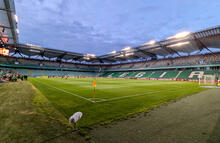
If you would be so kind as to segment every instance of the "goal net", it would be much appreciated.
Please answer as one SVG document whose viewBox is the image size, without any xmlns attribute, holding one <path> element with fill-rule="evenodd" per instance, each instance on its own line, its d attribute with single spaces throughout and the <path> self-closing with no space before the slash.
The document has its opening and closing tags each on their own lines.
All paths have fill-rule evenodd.
<svg viewBox="0 0 220 143">
<path fill-rule="evenodd" d="M 216 77 L 215 75 L 204 75 L 200 77 L 199 80 L 199 85 L 202 86 L 216 86 L 216 81 L 215 83 Z"/>
</svg>

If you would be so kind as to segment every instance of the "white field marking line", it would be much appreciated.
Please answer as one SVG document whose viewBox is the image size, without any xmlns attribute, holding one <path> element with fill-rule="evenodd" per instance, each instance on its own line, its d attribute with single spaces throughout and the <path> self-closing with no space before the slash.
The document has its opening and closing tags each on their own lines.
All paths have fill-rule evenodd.
<svg viewBox="0 0 220 143">
<path fill-rule="evenodd" d="M 114 98 L 106 99 L 102 101 L 95 101 L 100 103 L 101 102 L 103 102 L 117 100 L 121 99 L 134 97 L 146 95 L 151 94 L 157 93 L 165 91 L 176 91 L 178 90 L 169 89 L 167 90 L 162 90 L 158 91 L 150 92 L 139 94 L 130 95 L 126 96 L 118 97 Z M 180 88 L 175 88 L 178 89 L 182 89 Z"/>
<path fill-rule="evenodd" d="M 69 83 L 65 82 L 56 80 L 56 82 L 57 82 L 64 84 L 75 85 L 77 84 L 71 84 L 71 82 L 67 82 Z M 89 89 L 71 89 L 74 91 L 82 91 L 87 90 Z M 52 81 L 54 80 L 50 80 L 48 81 Z M 47 80 L 47 79 L 46 78 L 46 80 Z"/>
<path fill-rule="evenodd" d="M 77 94 L 72 93 L 67 91 L 60 88 L 58 88 L 54 86 L 44 83 L 37 81 L 37 82 L 45 85 L 56 89 L 61 91 L 72 95 L 85 100 L 89 101 L 94 103 L 94 101 L 90 100 L 92 99 L 86 98 Z M 35 79 L 35 81 L 36 81 L 36 80 Z"/>
<path fill-rule="evenodd" d="M 101 102 L 102 101 L 106 101 L 106 99 L 100 98 L 89 98 L 89 99 L 95 102 L 99 102 L 100 101 Z M 100 100 L 98 101 L 94 101 L 95 100 Z"/>
</svg>

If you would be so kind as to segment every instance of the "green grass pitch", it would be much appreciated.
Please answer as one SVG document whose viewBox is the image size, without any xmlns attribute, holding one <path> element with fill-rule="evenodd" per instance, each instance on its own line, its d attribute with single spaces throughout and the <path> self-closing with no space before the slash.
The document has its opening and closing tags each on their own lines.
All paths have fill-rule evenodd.
<svg viewBox="0 0 220 143">
<path fill-rule="evenodd" d="M 97 124 L 102 123 L 108 122 L 112 120 L 124 118 L 130 115 L 150 109 L 168 101 L 196 93 L 204 89 L 199 87 L 198 83 L 190 82 L 164 81 L 135 80 L 133 79 L 104 79 L 100 78 L 96 79 L 96 83 L 97 82 L 95 99 L 93 99 L 93 86 L 92 86 L 94 78 L 83 78 L 79 79 L 73 78 L 66 79 L 56 78 L 30 78 L 29 80 L 55 107 L 57 109 L 68 119 L 74 112 L 80 111 L 83 113 L 83 117 L 79 122 L 79 127 L 86 127 Z"/>
</svg>

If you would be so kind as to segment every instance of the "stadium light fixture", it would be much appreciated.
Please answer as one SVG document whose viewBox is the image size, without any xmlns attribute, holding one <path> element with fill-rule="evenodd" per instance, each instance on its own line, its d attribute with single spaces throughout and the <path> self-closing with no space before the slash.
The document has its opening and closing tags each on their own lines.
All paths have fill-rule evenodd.
<svg viewBox="0 0 220 143">
<path fill-rule="evenodd" d="M 116 54 L 116 53 L 115 49 L 114 51 L 108 53 L 111 54 Z"/>
<path fill-rule="evenodd" d="M 178 33 L 173 36 L 166 38 L 169 39 L 173 39 L 173 38 L 177 39 L 186 37 L 191 33 L 187 31 L 183 31 L 185 32 Z"/>
<path fill-rule="evenodd" d="M 115 56 L 120 58 L 122 57 L 125 57 L 125 54 L 121 54 L 117 56 Z"/>
<path fill-rule="evenodd" d="M 19 30 L 17 28 L 16 30 L 17 34 L 19 34 Z"/>
<path fill-rule="evenodd" d="M 90 60 L 91 58 L 95 58 L 97 56 L 94 54 L 86 54 L 86 56 L 85 54 L 83 58 L 86 60 Z"/>
<path fill-rule="evenodd" d="M 36 53 L 40 53 L 40 51 L 38 50 L 31 49 L 28 51 Z"/>
<path fill-rule="evenodd" d="M 176 38 L 182 38 L 187 36 L 191 33 L 187 31 L 183 31 L 185 32 L 178 33 L 175 35 L 173 36 Z"/>
<path fill-rule="evenodd" d="M 28 46 L 36 48 L 43 48 L 40 46 L 36 45 L 27 43 L 26 46 Z"/>
<path fill-rule="evenodd" d="M 90 60 L 90 58 L 86 56 L 84 56 L 83 59 L 88 60 Z"/>
<path fill-rule="evenodd" d="M 150 41 L 144 44 L 145 45 L 153 45 L 157 42 L 154 40 L 150 40 Z"/>
<path fill-rule="evenodd" d="M 18 23 L 18 16 L 16 15 L 14 15 L 14 20 L 15 18 L 16 23 Z"/>
<path fill-rule="evenodd" d="M 120 51 L 128 51 L 132 49 L 130 48 L 132 47 L 128 46 L 124 48 Z"/>
<path fill-rule="evenodd" d="M 168 47 L 179 47 L 183 45 L 189 44 L 191 42 L 188 41 L 186 42 L 182 42 L 175 44 L 167 46 Z"/>
<path fill-rule="evenodd" d="M 134 55 L 133 51 L 132 53 L 126 53 L 125 56 L 129 56 Z"/>
<path fill-rule="evenodd" d="M 85 56 L 90 57 L 96 57 L 96 55 L 94 54 L 88 54 Z"/>
</svg>

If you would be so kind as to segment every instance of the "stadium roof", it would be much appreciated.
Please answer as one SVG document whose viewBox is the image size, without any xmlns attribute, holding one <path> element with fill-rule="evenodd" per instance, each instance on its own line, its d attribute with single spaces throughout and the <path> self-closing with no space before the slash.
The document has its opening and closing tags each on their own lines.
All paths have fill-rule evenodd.
<svg viewBox="0 0 220 143">
<path fill-rule="evenodd" d="M 8 42 L 6 42 L 10 44 L 14 44 L 18 43 L 18 32 L 17 25 L 18 19 L 15 13 L 16 13 L 15 10 L 14 0 L 0 0 L 0 37 L 1 43 L 4 38 L 9 38 Z"/>
<path fill-rule="evenodd" d="M 208 29 L 201 31 L 200 31 L 193 33 L 185 32 L 179 33 L 171 37 L 169 37 L 165 40 L 159 41 L 149 41 L 148 43 L 132 48 L 128 47 L 123 49 L 120 51 L 116 52 L 114 51 L 108 54 L 99 57 L 100 59 L 107 60 L 116 60 L 120 61 L 127 60 L 143 58 L 149 58 L 149 57 L 153 58 L 159 56 L 165 56 L 172 55 L 177 54 L 175 55 L 181 56 L 183 52 L 184 53 L 186 54 L 190 54 L 196 51 L 201 51 L 204 49 L 208 50 L 208 51 L 212 52 L 211 48 L 212 49 L 220 49 L 220 27 L 216 27 L 214 28 Z"/>
<path fill-rule="evenodd" d="M 104 63 L 113 63 L 119 61 L 124 61 L 142 59 L 151 58 L 155 58 L 159 56 L 177 55 L 180 56 L 184 53 L 186 54 L 190 54 L 196 51 L 201 51 L 205 49 L 212 52 L 212 49 L 220 49 L 220 27 L 213 28 L 200 31 L 194 33 L 190 33 L 186 32 L 180 33 L 161 41 L 151 41 L 143 45 L 135 47 L 127 47 L 119 51 L 114 51 L 105 55 L 97 56 L 90 54 L 82 54 L 78 53 L 59 50 L 51 49 L 29 44 L 8 44 L 8 47 L 11 47 L 10 51 L 15 54 L 18 53 L 22 55 L 29 56 L 29 57 L 38 55 L 42 57 L 51 58 L 55 58 L 61 60 L 67 60 L 80 61 Z"/>
</svg>

